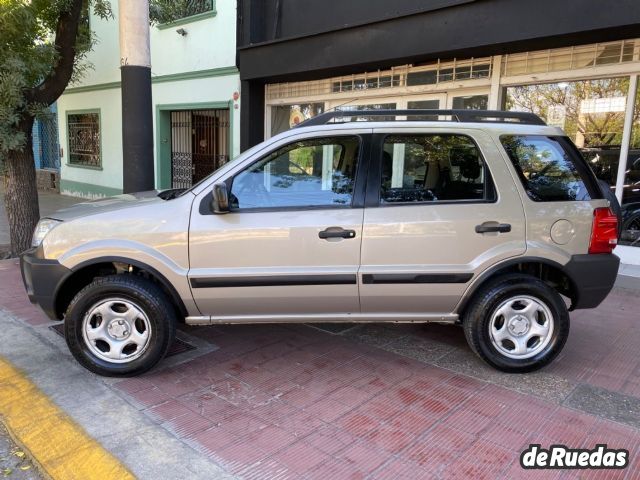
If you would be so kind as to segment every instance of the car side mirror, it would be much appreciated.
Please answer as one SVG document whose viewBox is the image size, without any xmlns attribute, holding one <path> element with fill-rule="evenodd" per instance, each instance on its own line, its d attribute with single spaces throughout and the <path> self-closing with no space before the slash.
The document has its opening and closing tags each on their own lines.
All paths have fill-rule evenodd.
<svg viewBox="0 0 640 480">
<path fill-rule="evenodd" d="M 213 185 L 212 192 L 212 201 L 211 206 L 213 213 L 218 214 L 225 214 L 230 211 L 229 204 L 229 199 L 228 195 L 227 186 L 225 182 L 221 182 Z"/>
</svg>

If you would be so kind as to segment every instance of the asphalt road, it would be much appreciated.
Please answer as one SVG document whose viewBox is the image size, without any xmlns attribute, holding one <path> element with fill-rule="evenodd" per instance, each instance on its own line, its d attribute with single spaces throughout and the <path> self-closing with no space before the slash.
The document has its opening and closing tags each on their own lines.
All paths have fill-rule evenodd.
<svg viewBox="0 0 640 480">
<path fill-rule="evenodd" d="M 0 478 L 11 480 L 38 480 L 42 478 L 37 470 L 33 465 L 27 453 L 13 443 L 4 425 L 0 422 Z"/>
</svg>

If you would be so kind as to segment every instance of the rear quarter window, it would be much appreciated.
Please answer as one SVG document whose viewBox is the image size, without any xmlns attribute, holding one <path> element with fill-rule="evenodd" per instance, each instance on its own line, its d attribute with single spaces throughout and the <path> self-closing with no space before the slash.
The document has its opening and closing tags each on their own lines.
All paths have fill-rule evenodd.
<svg viewBox="0 0 640 480">
<path fill-rule="evenodd" d="M 600 198 L 595 189 L 591 175 L 581 156 L 572 147 L 569 140 L 562 137 L 555 137 L 539 135 L 522 136 L 516 135 L 504 135 L 499 138 L 503 146 L 516 169 L 527 194 L 533 200 L 539 202 L 564 201 L 587 201 L 593 198 Z"/>
</svg>

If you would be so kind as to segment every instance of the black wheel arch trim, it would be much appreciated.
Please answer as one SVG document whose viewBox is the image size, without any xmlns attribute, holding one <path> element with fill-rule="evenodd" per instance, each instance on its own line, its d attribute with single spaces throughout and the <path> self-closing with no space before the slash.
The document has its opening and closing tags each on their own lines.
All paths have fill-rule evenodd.
<svg viewBox="0 0 640 480">
<path fill-rule="evenodd" d="M 126 257 L 116 256 L 105 256 L 90 259 L 80 263 L 71 268 L 71 274 L 60 283 L 61 287 L 71 275 L 85 268 L 95 265 L 107 263 L 122 263 L 131 265 L 139 269 L 149 272 L 162 286 L 169 294 L 173 303 L 179 310 L 182 315 L 186 317 L 188 314 L 187 310 L 182 299 L 173 285 L 165 276 L 156 269 L 143 262 Z"/>
<path fill-rule="evenodd" d="M 477 276 L 475 281 L 466 292 L 454 311 L 462 315 L 473 297 L 486 281 L 502 270 L 522 263 L 543 264 L 557 269 L 566 275 L 569 280 L 572 294 L 572 304 L 570 310 L 580 309 L 595 308 L 604 300 L 611 290 L 615 282 L 620 261 L 615 254 L 578 254 L 572 256 L 568 262 L 564 265 L 552 260 L 535 256 L 526 256 L 511 258 L 504 261 L 487 269 Z"/>
</svg>

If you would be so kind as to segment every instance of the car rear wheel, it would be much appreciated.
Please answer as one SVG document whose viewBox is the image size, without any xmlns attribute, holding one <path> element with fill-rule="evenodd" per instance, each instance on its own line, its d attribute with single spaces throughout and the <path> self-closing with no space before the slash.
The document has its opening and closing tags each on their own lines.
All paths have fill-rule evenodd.
<svg viewBox="0 0 640 480">
<path fill-rule="evenodd" d="M 466 312 L 463 324 L 466 339 L 473 351 L 488 364 L 500 370 L 511 373 L 526 372 L 537 370 L 551 362 L 561 351 L 568 336 L 570 323 L 568 310 L 562 297 L 552 288 L 537 278 L 522 274 L 510 274 L 493 279 L 475 295 Z"/>
<path fill-rule="evenodd" d="M 65 337 L 70 350 L 78 362 L 92 372 L 106 376 L 133 376 L 149 370 L 163 358 L 174 339 L 176 319 L 175 310 L 161 289 L 155 284 L 147 279 L 126 275 L 116 275 L 96 279 L 77 294 L 70 304 L 65 315 Z"/>
</svg>

